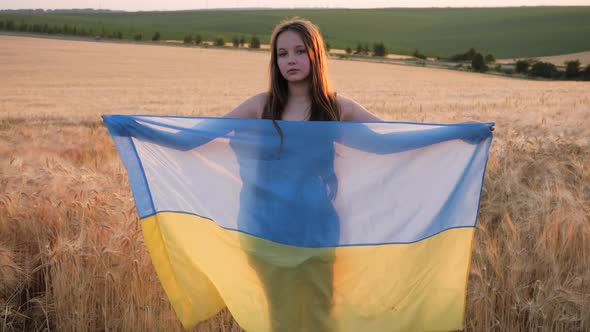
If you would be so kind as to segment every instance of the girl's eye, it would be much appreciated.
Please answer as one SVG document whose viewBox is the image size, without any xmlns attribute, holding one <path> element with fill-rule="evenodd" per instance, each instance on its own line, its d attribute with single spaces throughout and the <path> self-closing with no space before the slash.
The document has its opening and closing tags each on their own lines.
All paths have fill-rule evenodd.
<svg viewBox="0 0 590 332">
<path fill-rule="evenodd" d="M 301 49 L 295 51 L 296 54 L 305 54 L 307 50 Z M 289 54 L 286 52 L 282 52 L 284 53 L 278 53 L 278 56 L 281 57 L 287 56 Z"/>
</svg>

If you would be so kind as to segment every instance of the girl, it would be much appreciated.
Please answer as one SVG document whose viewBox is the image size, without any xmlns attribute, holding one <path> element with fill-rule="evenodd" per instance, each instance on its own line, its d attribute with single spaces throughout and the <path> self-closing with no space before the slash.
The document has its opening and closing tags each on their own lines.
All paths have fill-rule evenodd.
<svg viewBox="0 0 590 332">
<path fill-rule="evenodd" d="M 309 21 L 296 18 L 279 23 L 275 28 L 271 36 L 270 83 L 269 91 L 252 96 L 225 116 L 227 117 L 271 119 L 283 142 L 283 132 L 274 120 L 315 121 L 377 121 L 381 120 L 350 99 L 338 96 L 330 90 L 327 75 L 325 46 L 318 28 Z M 249 253 L 249 260 L 265 287 L 265 291 L 270 310 L 270 325 L 272 331 L 330 331 L 335 329 L 329 317 L 332 300 L 332 270 L 334 258 L 333 250 L 325 250 L 322 255 L 308 258 L 295 266 L 279 267 L 265 259 L 264 248 L 248 245 L 247 241 L 243 241 L 243 245 Z M 339 235 L 338 219 L 330 201 L 330 197 L 318 193 L 326 193 L 326 187 L 336 182 L 320 176 L 321 180 L 314 184 L 303 184 L 302 187 L 307 188 L 307 197 L 313 197 L 318 208 L 306 217 L 322 225 L 315 227 L 316 231 L 335 238 Z M 245 199 L 258 196 L 254 193 L 241 196 Z M 288 220 L 283 220 L 283 224 L 288 224 Z"/>
<path fill-rule="evenodd" d="M 274 120 L 315 121 L 381 121 L 352 100 L 338 96 L 330 90 L 327 75 L 325 46 L 318 27 L 306 20 L 296 18 L 278 23 L 271 36 L 270 83 L 269 91 L 252 96 L 224 117 L 271 119 L 283 142 L 283 132 Z M 334 258 L 333 250 L 325 250 L 322 255 L 308 258 L 296 266 L 284 267 L 276 266 L 265 259 L 264 248 L 256 247 L 249 247 L 249 260 L 265 286 L 265 291 L 270 310 L 270 323 L 272 331 L 330 331 L 335 329 L 329 317 L 332 300 L 332 270 Z M 339 235 L 338 218 L 331 204 L 331 198 L 321 194 L 332 184 L 331 190 L 335 195 L 334 180 L 320 175 L 318 183 L 308 184 L 302 179 L 302 187 L 307 188 L 307 197 L 314 197 L 314 201 L 306 204 L 321 206 L 306 217 L 322 224 L 315 227 L 316 231 L 335 238 Z M 243 240 L 243 247 L 248 248 L 248 242 Z M 243 195 L 244 200 L 253 195 Z M 290 223 L 283 219 L 284 224 Z"/>
<path fill-rule="evenodd" d="M 258 94 L 246 100 L 236 108 L 224 116 L 238 118 L 257 118 L 277 120 L 301 120 L 350 121 L 380 121 L 380 119 L 352 100 L 339 96 L 330 90 L 327 75 L 325 45 L 318 29 L 312 22 L 296 18 L 279 23 L 275 28 L 271 38 L 270 81 L 270 91 Z"/>
</svg>

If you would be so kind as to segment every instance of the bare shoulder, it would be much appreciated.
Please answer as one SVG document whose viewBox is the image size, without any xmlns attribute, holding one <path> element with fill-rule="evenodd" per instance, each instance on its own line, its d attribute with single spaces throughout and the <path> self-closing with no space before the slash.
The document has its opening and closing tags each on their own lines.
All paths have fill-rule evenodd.
<svg viewBox="0 0 590 332">
<path fill-rule="evenodd" d="M 266 91 L 257 94 L 251 97 L 252 99 L 256 100 L 256 101 L 264 106 L 264 104 L 266 101 L 269 95 L 269 93 L 270 92 Z"/>
<path fill-rule="evenodd" d="M 268 97 L 269 92 L 263 92 L 252 96 L 248 98 L 230 112 L 223 116 L 225 117 L 232 118 L 261 118 L 264 106 Z"/>
<path fill-rule="evenodd" d="M 349 98 L 337 94 L 337 101 L 339 105 L 341 112 L 341 121 L 358 121 L 362 122 L 369 121 L 383 121 L 376 116 L 365 109 L 365 108 L 355 101 Z"/>
</svg>

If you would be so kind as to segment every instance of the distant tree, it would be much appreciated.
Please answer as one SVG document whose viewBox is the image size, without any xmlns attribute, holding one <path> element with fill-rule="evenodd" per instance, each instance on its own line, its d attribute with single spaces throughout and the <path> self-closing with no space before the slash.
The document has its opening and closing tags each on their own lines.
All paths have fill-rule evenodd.
<svg viewBox="0 0 590 332">
<path fill-rule="evenodd" d="M 28 24 L 23 21 L 22 20 L 19 26 L 18 31 L 23 32 L 27 31 L 28 29 Z"/>
<path fill-rule="evenodd" d="M 218 46 L 225 46 L 225 40 L 223 36 L 218 36 L 215 40 L 215 45 Z"/>
<path fill-rule="evenodd" d="M 565 61 L 564 63 L 566 66 L 565 76 L 568 78 L 572 78 L 577 77 L 580 73 L 580 67 L 581 63 L 577 58 L 576 60 L 570 61 Z"/>
<path fill-rule="evenodd" d="M 123 38 L 123 36 L 122 32 L 118 31 L 117 32 L 113 32 L 112 36 L 114 37 L 112 38 L 121 39 Z"/>
<path fill-rule="evenodd" d="M 252 48 L 260 48 L 261 46 L 260 39 L 256 36 L 252 36 L 251 41 L 249 47 Z"/>
<path fill-rule="evenodd" d="M 559 74 L 557 69 L 555 65 L 551 63 L 545 62 L 538 62 L 534 64 L 533 64 L 531 68 L 531 75 L 547 78 L 555 78 L 560 75 Z"/>
<path fill-rule="evenodd" d="M 196 34 L 194 38 L 194 42 L 196 45 L 200 45 L 202 44 L 203 40 L 200 34 Z"/>
<path fill-rule="evenodd" d="M 10 20 L 7 20 L 6 25 L 6 30 L 11 31 L 15 30 L 15 28 L 14 21 Z"/>
<path fill-rule="evenodd" d="M 138 32 L 133 35 L 133 39 L 136 41 L 141 41 L 143 38 L 143 34 L 142 32 Z"/>
<path fill-rule="evenodd" d="M 366 43 L 363 47 L 362 51 L 364 55 L 369 55 L 370 49 L 369 50 L 369 45 L 367 44 Z"/>
<path fill-rule="evenodd" d="M 331 46 L 329 42 L 326 42 L 325 44 L 325 48 L 326 52 L 330 52 L 331 48 Z"/>
<path fill-rule="evenodd" d="M 373 54 L 374 56 L 385 57 L 387 54 L 387 49 L 383 42 L 378 42 L 373 44 Z"/>
<path fill-rule="evenodd" d="M 4 21 L 0 21 L 0 30 L 4 30 L 5 26 L 5 25 Z"/>
<path fill-rule="evenodd" d="M 348 53 L 348 55 L 352 54 L 352 48 L 350 47 L 346 47 L 345 51 L 347 55 Z"/>
<path fill-rule="evenodd" d="M 476 53 L 477 53 L 475 49 L 474 48 L 470 48 L 468 51 L 462 54 L 457 54 L 450 57 L 449 56 L 449 60 L 454 61 L 472 61 Z"/>
<path fill-rule="evenodd" d="M 492 54 L 487 54 L 485 57 L 485 62 L 488 63 L 495 63 L 496 59 L 495 58 Z"/>
<path fill-rule="evenodd" d="M 242 35 L 241 37 L 240 35 L 239 42 L 239 47 L 244 47 L 246 42 L 245 39 L 246 38 Z"/>
<path fill-rule="evenodd" d="M 155 32 L 153 36 L 152 37 L 152 41 L 159 41 L 161 37 L 161 36 L 160 32 Z"/>
<path fill-rule="evenodd" d="M 192 44 L 193 42 L 193 38 L 192 34 L 191 34 L 184 36 L 183 43 L 186 44 Z"/>
<path fill-rule="evenodd" d="M 413 54 L 414 57 L 421 59 L 426 60 L 426 55 L 419 53 L 418 49 L 415 49 L 414 53 Z"/>
<path fill-rule="evenodd" d="M 468 60 L 473 60 L 475 58 L 476 54 L 478 54 L 474 48 L 470 48 L 464 55 L 465 56 L 465 60 L 470 61 Z"/>
<path fill-rule="evenodd" d="M 528 72 L 530 66 L 530 62 L 526 60 L 518 60 L 516 63 L 515 67 L 515 71 L 518 73 L 527 73 L 527 70 Z"/>
<path fill-rule="evenodd" d="M 363 48 L 361 44 L 359 43 L 357 46 L 354 54 L 362 54 L 363 52 Z"/>
<path fill-rule="evenodd" d="M 582 78 L 585 80 L 589 80 L 590 82 L 590 64 L 588 64 L 582 73 Z"/>
<path fill-rule="evenodd" d="M 472 68 L 474 71 L 481 72 L 486 72 L 488 69 L 487 65 L 485 63 L 484 58 L 480 53 L 476 53 L 473 58 L 472 63 Z"/>
<path fill-rule="evenodd" d="M 232 39 L 232 43 L 233 47 L 238 48 L 240 47 L 240 42 L 239 37 L 235 36 Z"/>
<path fill-rule="evenodd" d="M 62 30 L 64 34 L 68 34 L 70 33 L 70 29 L 68 25 L 66 24 L 65 23 L 62 29 Z"/>
</svg>

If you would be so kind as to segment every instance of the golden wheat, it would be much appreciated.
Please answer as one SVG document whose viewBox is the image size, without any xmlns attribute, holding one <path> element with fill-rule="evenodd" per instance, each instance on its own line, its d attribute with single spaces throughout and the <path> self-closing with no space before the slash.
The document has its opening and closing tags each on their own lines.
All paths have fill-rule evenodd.
<svg viewBox="0 0 590 332">
<path fill-rule="evenodd" d="M 0 331 L 41 330 L 81 331 L 100 330 L 182 330 L 158 281 L 143 241 L 124 169 L 99 115 L 106 113 L 137 113 L 219 116 L 266 87 L 268 53 L 259 52 L 83 42 L 0 36 L 0 183 Z M 437 122 L 496 121 L 497 128 L 488 164 L 470 272 L 466 318 L 466 331 L 584 331 L 590 327 L 590 84 L 579 82 L 530 81 L 446 70 L 346 61 L 329 61 L 330 71 L 337 92 L 355 99 L 377 115 L 388 120 Z M 199 331 L 241 331 L 226 310 L 195 329 Z"/>
</svg>

